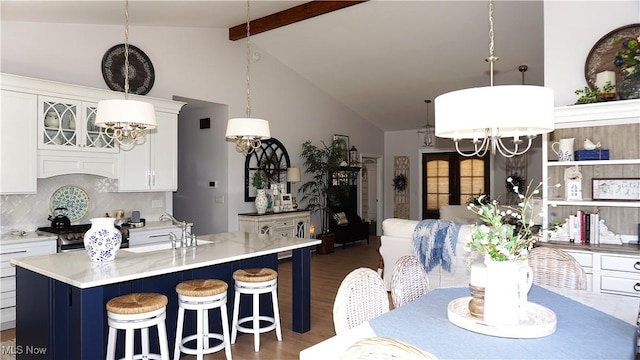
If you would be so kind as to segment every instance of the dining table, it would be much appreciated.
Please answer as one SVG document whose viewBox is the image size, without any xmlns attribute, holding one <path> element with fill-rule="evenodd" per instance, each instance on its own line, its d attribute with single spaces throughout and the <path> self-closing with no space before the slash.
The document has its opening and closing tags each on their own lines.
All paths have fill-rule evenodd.
<svg viewBox="0 0 640 360">
<path fill-rule="evenodd" d="M 301 351 L 299 356 L 301 360 L 337 358 L 360 339 L 371 337 L 393 338 L 416 346 L 440 359 L 635 359 L 638 346 L 638 316 L 640 308 L 640 298 L 597 293 L 584 290 L 565 289 L 546 286 L 533 285 L 528 295 L 528 301 L 551 310 L 555 315 L 555 328 L 550 333 L 531 338 L 519 337 L 519 331 L 514 331 L 513 338 L 501 332 L 501 336 L 488 335 L 491 331 L 479 331 L 456 325 L 449 320 L 448 305 L 454 301 L 471 295 L 468 287 L 455 287 L 435 289 L 411 302 Z"/>
</svg>

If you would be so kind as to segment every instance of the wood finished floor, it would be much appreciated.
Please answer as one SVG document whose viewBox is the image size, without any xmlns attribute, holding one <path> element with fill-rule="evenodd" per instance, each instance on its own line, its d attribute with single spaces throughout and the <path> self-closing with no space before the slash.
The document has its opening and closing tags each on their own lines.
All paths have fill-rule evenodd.
<svg viewBox="0 0 640 360">
<path fill-rule="evenodd" d="M 332 312 L 334 299 L 342 279 L 351 271 L 359 267 L 378 268 L 379 255 L 377 251 L 380 243 L 380 237 L 371 237 L 369 244 L 364 240 L 348 246 L 344 249 L 338 248 L 331 254 L 323 255 L 311 254 L 311 275 L 312 279 L 311 302 L 312 311 L 311 330 L 304 334 L 295 333 L 291 329 L 291 262 L 287 260 L 282 260 L 279 265 L 279 302 L 281 315 L 283 342 L 277 342 L 274 331 L 261 335 L 260 351 L 256 354 L 253 350 L 253 335 L 241 335 L 232 347 L 232 354 L 234 359 L 298 359 L 301 350 L 324 340 L 334 335 Z M 11 329 L 2 332 L 2 342 L 15 337 L 15 330 Z M 225 359 L 223 351 L 203 357 L 208 360 L 219 359 Z M 184 356 L 180 359 L 195 359 L 195 356 Z"/>
</svg>

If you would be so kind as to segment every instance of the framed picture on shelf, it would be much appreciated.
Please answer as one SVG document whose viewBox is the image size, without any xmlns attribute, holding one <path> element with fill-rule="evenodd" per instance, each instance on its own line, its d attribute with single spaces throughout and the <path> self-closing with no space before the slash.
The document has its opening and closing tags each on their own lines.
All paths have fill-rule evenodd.
<svg viewBox="0 0 640 360">
<path fill-rule="evenodd" d="M 342 161 L 346 164 L 350 163 L 349 162 L 349 136 L 344 135 L 334 134 L 333 139 L 333 141 L 337 143 L 337 145 L 340 149 L 341 153 L 341 163 Z"/>
<path fill-rule="evenodd" d="M 593 200 L 633 201 L 637 201 L 640 200 L 640 178 L 594 178 L 592 181 L 592 196 Z"/>
</svg>

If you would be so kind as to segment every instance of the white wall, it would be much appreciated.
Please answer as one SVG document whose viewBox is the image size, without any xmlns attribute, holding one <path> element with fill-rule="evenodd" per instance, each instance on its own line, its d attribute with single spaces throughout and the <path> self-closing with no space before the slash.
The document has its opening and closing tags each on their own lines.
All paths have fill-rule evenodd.
<svg viewBox="0 0 640 360">
<path fill-rule="evenodd" d="M 148 96 L 171 99 L 176 96 L 227 105 L 229 118 L 244 116 L 246 103 L 245 42 L 229 42 L 227 29 L 140 27 L 129 26 L 130 43 L 140 48 L 150 57 L 155 69 L 155 83 Z M 330 141 L 334 133 L 349 135 L 351 143 L 362 152 L 382 155 L 384 146 L 382 131 L 360 118 L 354 113 L 267 54 L 254 47 L 261 59 L 252 63 L 251 94 L 252 115 L 269 120 L 272 134 L 287 147 L 293 166 L 302 166 L 299 156 L 301 144 L 308 139 L 318 144 L 321 140 Z M 31 23 L 2 21 L 1 29 L 0 71 L 8 73 L 107 89 L 99 69 L 102 56 L 111 46 L 123 42 L 122 26 Z M 237 229 L 237 213 L 253 211 L 253 203 L 244 203 L 243 188 L 243 156 L 235 152 L 233 144 L 229 142 L 224 152 L 211 155 L 214 162 L 228 164 L 216 177 L 227 184 L 226 194 L 227 228 L 232 231 Z M 224 141 L 224 133 L 220 132 L 216 141 Z M 224 129 L 224 124 L 216 124 L 215 129 Z M 217 119 L 224 123 L 227 119 Z"/>
</svg>

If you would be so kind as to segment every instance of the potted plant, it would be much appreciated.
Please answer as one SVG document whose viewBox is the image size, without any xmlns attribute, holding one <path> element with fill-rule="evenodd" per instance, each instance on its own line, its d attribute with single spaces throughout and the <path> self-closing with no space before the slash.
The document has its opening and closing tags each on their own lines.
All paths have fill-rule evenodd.
<svg viewBox="0 0 640 360">
<path fill-rule="evenodd" d="M 265 214 L 268 204 L 268 200 L 265 189 L 267 182 L 266 175 L 263 170 L 257 170 L 254 174 L 252 178 L 252 186 L 256 188 L 257 192 L 254 204 L 255 204 L 256 210 L 258 214 Z"/>
<path fill-rule="evenodd" d="M 333 141 L 329 147 L 323 141 L 321 147 L 312 144 L 308 139 L 302 145 L 302 151 L 301 156 L 306 173 L 311 175 L 311 179 L 301 185 L 298 191 L 302 193 L 301 201 L 307 201 L 307 208 L 312 214 L 319 213 L 321 221 L 320 231 L 316 238 L 320 239 L 324 242 L 318 246 L 317 253 L 327 253 L 332 252 L 333 248 L 334 237 L 329 231 L 329 226 L 330 206 L 337 204 L 339 198 L 340 186 L 331 186 L 331 174 L 336 173 L 340 168 L 340 163 L 342 159 L 342 152 L 336 141 Z"/>
</svg>

